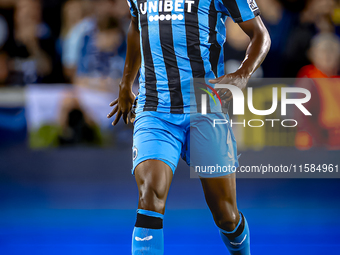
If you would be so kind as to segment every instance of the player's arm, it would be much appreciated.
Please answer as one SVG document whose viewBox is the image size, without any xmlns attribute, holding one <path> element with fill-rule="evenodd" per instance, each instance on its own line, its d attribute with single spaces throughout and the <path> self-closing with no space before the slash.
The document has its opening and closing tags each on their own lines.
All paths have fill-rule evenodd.
<svg viewBox="0 0 340 255">
<path fill-rule="evenodd" d="M 116 125 L 121 117 L 123 117 L 124 122 L 127 123 L 129 114 L 133 105 L 135 99 L 135 95 L 132 91 L 132 86 L 137 74 L 141 64 L 140 41 L 138 25 L 137 17 L 131 17 L 131 21 L 127 37 L 127 51 L 123 75 L 121 82 L 119 86 L 119 95 L 117 99 L 110 103 L 110 106 L 115 108 L 106 117 L 110 118 L 116 114 L 115 119 L 112 124 Z"/>
<path fill-rule="evenodd" d="M 256 70 L 261 64 L 264 60 L 270 48 L 271 40 L 269 34 L 260 17 L 258 16 L 253 19 L 239 24 L 242 30 L 248 35 L 250 39 L 250 43 L 247 49 L 245 58 L 240 67 L 239 72 L 249 76 L 250 77 Z"/>
<path fill-rule="evenodd" d="M 243 90 L 246 86 L 248 81 L 251 76 L 261 64 L 265 58 L 270 48 L 271 41 L 269 34 L 260 17 L 258 16 L 250 20 L 238 24 L 244 32 L 248 35 L 250 39 L 250 43 L 247 49 L 245 58 L 237 71 L 233 73 L 225 75 L 209 81 L 210 83 L 230 84 L 235 85 Z M 223 89 L 219 91 L 221 98 L 227 101 L 230 101 L 232 97 L 231 91 Z"/>
</svg>

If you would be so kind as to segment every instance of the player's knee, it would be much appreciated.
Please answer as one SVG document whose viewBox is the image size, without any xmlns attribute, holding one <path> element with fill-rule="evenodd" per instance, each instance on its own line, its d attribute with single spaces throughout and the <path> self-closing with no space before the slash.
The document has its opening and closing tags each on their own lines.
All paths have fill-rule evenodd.
<svg viewBox="0 0 340 255">
<path fill-rule="evenodd" d="M 232 217 L 228 216 L 230 217 L 222 217 L 218 219 L 215 219 L 215 222 L 218 227 L 224 230 L 229 231 L 233 231 L 236 227 L 238 223 L 239 220 L 240 219 L 235 216 L 236 217 Z"/>
<path fill-rule="evenodd" d="M 142 185 L 145 186 L 140 189 L 139 200 L 139 208 L 141 209 L 159 212 L 159 213 L 163 213 L 165 209 L 166 198 L 167 194 L 167 190 L 163 187 L 154 187 L 150 185 Z"/>
<path fill-rule="evenodd" d="M 214 214 L 214 219 L 217 226 L 218 227 L 224 230 L 229 231 L 233 231 L 236 227 L 239 221 L 239 214 L 237 209 L 235 210 L 236 209 L 223 210 L 222 208 L 222 210 Z"/>
</svg>

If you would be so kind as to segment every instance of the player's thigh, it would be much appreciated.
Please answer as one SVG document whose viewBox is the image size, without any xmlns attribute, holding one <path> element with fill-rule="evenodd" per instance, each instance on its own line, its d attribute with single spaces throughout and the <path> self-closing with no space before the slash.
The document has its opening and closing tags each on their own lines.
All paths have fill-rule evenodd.
<svg viewBox="0 0 340 255">
<path fill-rule="evenodd" d="M 238 164 L 237 158 L 236 143 L 231 128 L 227 125 L 220 125 L 216 126 L 212 124 L 215 118 L 228 120 L 227 119 L 224 114 L 218 113 L 204 116 L 198 115 L 192 118 L 192 125 L 190 131 L 190 160 L 191 166 L 195 169 L 197 165 L 202 169 L 209 170 L 209 171 L 198 173 L 200 177 L 202 185 L 208 205 L 214 214 L 218 214 L 220 211 L 225 212 L 237 208 L 236 203 L 236 187 L 235 174 L 232 170 L 232 166 L 234 169 Z"/>
<path fill-rule="evenodd" d="M 180 156 L 182 145 L 179 127 L 163 120 L 161 113 L 153 112 L 144 112 L 137 115 L 135 123 L 133 139 L 133 164 L 132 173 L 134 173 L 136 167 L 143 162 L 147 160 L 158 160 L 163 162 L 169 166 L 174 174 Z"/>
<path fill-rule="evenodd" d="M 218 226 L 222 227 L 226 224 L 233 224 L 238 222 L 239 218 L 237 206 L 236 195 L 236 184 L 235 173 L 216 178 L 200 178 L 205 197 L 207 203 L 213 215 L 215 221 Z"/>
<path fill-rule="evenodd" d="M 187 140 L 190 140 L 189 145 L 190 165 L 200 177 L 211 178 L 224 176 L 235 172 L 238 165 L 236 141 L 231 128 L 228 122 L 228 117 L 220 112 L 215 114 L 201 115 L 198 114 L 191 117 L 190 129 L 190 133 Z M 226 125 L 215 125 L 214 122 L 216 119 L 225 121 Z"/>
<path fill-rule="evenodd" d="M 155 211 L 164 214 L 165 204 L 172 180 L 173 174 L 171 168 L 166 164 L 162 161 L 158 160 L 146 160 L 141 163 L 136 167 L 135 172 L 135 177 L 138 188 L 139 194 L 139 199 L 138 208 L 148 210 Z"/>
<path fill-rule="evenodd" d="M 233 207 L 237 208 L 236 197 L 236 181 L 235 174 L 230 174 L 230 175 L 214 178 L 200 178 L 201 183 L 207 203 L 210 208 L 222 208 L 226 206 L 232 205 Z M 216 211 L 218 210 L 213 210 Z"/>
<path fill-rule="evenodd" d="M 167 196 L 171 183 L 172 177 L 179 160 L 182 144 L 177 133 L 180 131 L 177 126 L 163 120 L 161 113 L 149 112 L 138 114 L 135 122 L 133 142 L 133 167 L 132 171 L 135 176 L 139 191 L 139 209 L 151 210 L 163 213 Z"/>
</svg>

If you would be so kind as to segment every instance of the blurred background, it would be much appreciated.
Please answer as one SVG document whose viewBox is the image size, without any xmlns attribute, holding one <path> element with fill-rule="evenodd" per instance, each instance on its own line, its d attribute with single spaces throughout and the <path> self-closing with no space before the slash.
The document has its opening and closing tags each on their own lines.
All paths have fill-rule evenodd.
<svg viewBox="0 0 340 255">
<path fill-rule="evenodd" d="M 122 75 L 126 49 L 126 35 L 130 19 L 129 9 L 125 0 L 0 0 L 0 254 L 129 254 L 131 237 L 137 203 L 137 190 L 131 170 L 132 125 L 120 124 L 113 128 L 105 115 L 110 112 L 109 103 L 117 97 L 118 85 Z M 279 164 L 340 164 L 340 85 L 339 80 L 340 40 L 340 1 L 330 0 L 257 0 L 265 24 L 271 36 L 272 45 L 266 60 L 254 75 L 255 80 L 249 85 L 257 88 L 254 103 L 257 109 L 269 109 L 272 101 L 272 87 L 299 86 L 311 90 L 312 98 L 306 107 L 314 116 L 306 118 L 291 110 L 287 115 L 300 121 L 298 127 L 289 129 L 279 126 L 254 129 L 237 127 L 234 131 L 238 141 L 241 165 Z M 302 179 L 241 179 L 237 180 L 239 206 L 247 217 L 252 231 L 253 254 L 340 254 L 340 180 L 331 178 L 313 179 Z M 204 200 L 199 181 L 189 177 L 189 169 L 180 161 L 169 196 L 165 224 L 165 254 L 223 254 L 226 250 L 221 242 Z M 235 72 L 243 59 L 249 40 L 229 18 L 226 23 L 227 41 L 224 48 L 226 72 Z M 244 119 L 256 118 L 247 112 Z M 133 88 L 137 94 L 138 83 Z"/>
</svg>

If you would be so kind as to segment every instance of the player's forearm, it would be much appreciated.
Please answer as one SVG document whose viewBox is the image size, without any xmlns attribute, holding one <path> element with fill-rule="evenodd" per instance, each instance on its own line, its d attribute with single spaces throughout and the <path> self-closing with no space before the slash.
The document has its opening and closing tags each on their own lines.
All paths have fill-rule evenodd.
<svg viewBox="0 0 340 255">
<path fill-rule="evenodd" d="M 247 49 L 245 58 L 237 72 L 245 76 L 250 76 L 254 73 L 264 60 L 270 48 L 271 42 L 269 34 L 267 30 L 263 24 L 261 20 L 257 25 L 256 29 L 248 30 L 244 30 L 250 38 L 250 43 Z"/>
<path fill-rule="evenodd" d="M 254 38 L 250 43 L 247 50 L 245 58 L 241 65 L 239 69 L 239 72 L 244 74 L 246 76 L 251 76 L 259 67 L 264 60 L 269 50 L 270 46 L 270 39 L 268 39 L 265 35 L 263 36 Z"/>
<path fill-rule="evenodd" d="M 140 41 L 139 31 L 138 28 L 137 23 L 137 19 L 133 17 L 129 28 L 127 42 L 127 52 L 124 69 L 122 80 L 120 86 L 122 88 L 126 89 L 131 89 L 141 64 Z"/>
</svg>

